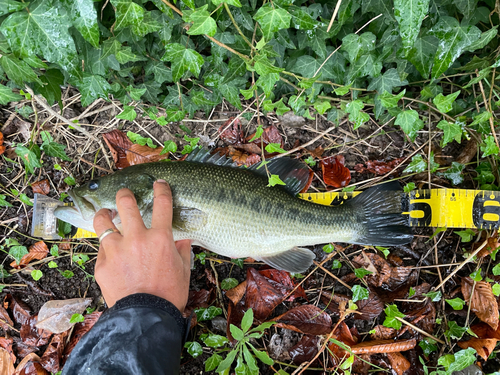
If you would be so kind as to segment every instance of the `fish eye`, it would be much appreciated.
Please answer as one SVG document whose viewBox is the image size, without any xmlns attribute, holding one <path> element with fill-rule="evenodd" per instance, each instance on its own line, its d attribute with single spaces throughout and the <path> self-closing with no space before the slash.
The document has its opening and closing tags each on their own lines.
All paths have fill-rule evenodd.
<svg viewBox="0 0 500 375">
<path fill-rule="evenodd" d="M 88 184 L 90 190 L 95 190 L 99 187 L 99 183 L 96 181 L 93 180 L 89 182 L 89 186 Z"/>
</svg>

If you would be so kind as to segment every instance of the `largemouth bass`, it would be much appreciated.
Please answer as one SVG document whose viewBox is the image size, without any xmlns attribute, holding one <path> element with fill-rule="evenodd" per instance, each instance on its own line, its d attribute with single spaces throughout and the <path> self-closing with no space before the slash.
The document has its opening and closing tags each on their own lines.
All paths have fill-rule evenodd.
<svg viewBox="0 0 500 375">
<path fill-rule="evenodd" d="M 391 184 L 385 184 L 370 189 L 339 206 L 325 206 L 302 200 L 296 197 L 306 183 L 309 175 L 307 167 L 299 161 L 285 158 L 271 160 L 266 166 L 270 173 L 279 175 L 286 185 L 269 187 L 265 167 L 245 169 L 228 166 L 225 158 L 210 155 L 207 151 L 195 149 L 186 161 L 162 162 L 135 165 L 89 182 L 68 192 L 76 206 L 58 208 L 55 213 L 58 218 L 87 230 L 94 231 L 92 221 L 95 214 L 101 207 L 116 211 L 115 197 L 118 190 L 125 187 L 133 191 L 146 227 L 150 227 L 153 202 L 153 183 L 158 179 L 164 179 L 169 183 L 173 196 L 173 234 L 175 240 L 192 239 L 193 243 L 221 255 L 233 258 L 250 257 L 264 262 L 278 269 L 296 273 L 305 271 L 312 263 L 315 256 L 312 251 L 302 247 L 331 242 L 339 242 L 365 245 L 388 246 L 405 244 L 411 241 L 413 235 L 401 210 L 401 193 Z M 118 216 L 114 219 L 119 229 L 120 221 Z"/>
</svg>

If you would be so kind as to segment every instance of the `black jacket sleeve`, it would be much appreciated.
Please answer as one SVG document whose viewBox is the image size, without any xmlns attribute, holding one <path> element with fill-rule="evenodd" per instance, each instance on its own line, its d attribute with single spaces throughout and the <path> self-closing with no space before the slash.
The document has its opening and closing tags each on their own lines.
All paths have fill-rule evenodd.
<svg viewBox="0 0 500 375">
<path fill-rule="evenodd" d="M 111 308 L 105 312 L 91 330 L 83 336 L 70 355 L 63 369 L 63 375 L 88 374 L 179 374 L 182 345 L 188 325 L 188 320 L 183 318 L 178 309 L 168 301 L 159 297 L 147 294 L 134 294 L 121 299 Z"/>
</svg>

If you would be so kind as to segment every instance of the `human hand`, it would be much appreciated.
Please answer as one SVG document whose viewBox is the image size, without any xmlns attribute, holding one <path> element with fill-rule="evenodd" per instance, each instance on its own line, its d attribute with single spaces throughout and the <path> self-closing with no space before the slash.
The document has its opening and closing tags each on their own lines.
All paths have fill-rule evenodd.
<svg viewBox="0 0 500 375">
<path fill-rule="evenodd" d="M 154 183 L 154 200 L 151 229 L 146 228 L 139 211 L 135 197 L 129 189 L 120 189 L 116 196 L 117 209 L 122 221 L 122 235 L 118 232 L 109 234 L 102 240 L 95 268 L 95 276 L 107 304 L 111 307 L 120 299 L 135 293 L 148 293 L 165 299 L 171 302 L 182 312 L 186 305 L 189 291 L 191 240 L 185 240 L 174 242 L 172 231 L 172 196 L 170 188 L 164 180 L 159 180 Z M 111 211 L 102 208 L 94 217 L 94 227 L 97 235 L 101 235 L 107 229 L 117 229 L 112 221 Z"/>
</svg>

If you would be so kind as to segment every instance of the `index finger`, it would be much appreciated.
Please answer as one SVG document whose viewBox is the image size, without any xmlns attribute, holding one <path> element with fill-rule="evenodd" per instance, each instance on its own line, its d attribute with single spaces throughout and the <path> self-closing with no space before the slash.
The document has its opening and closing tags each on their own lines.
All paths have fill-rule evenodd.
<svg viewBox="0 0 500 375">
<path fill-rule="evenodd" d="M 122 222 L 122 233 L 125 235 L 130 233 L 134 234 L 146 229 L 141 215 L 134 195 L 130 189 L 124 188 L 118 191 L 116 195 L 116 203 L 118 212 Z"/>
<path fill-rule="evenodd" d="M 157 180 L 154 184 L 154 200 L 152 218 L 151 228 L 167 230 L 172 231 L 172 217 L 173 213 L 172 202 L 172 195 L 171 190 L 167 182 L 163 180 Z"/>
</svg>

